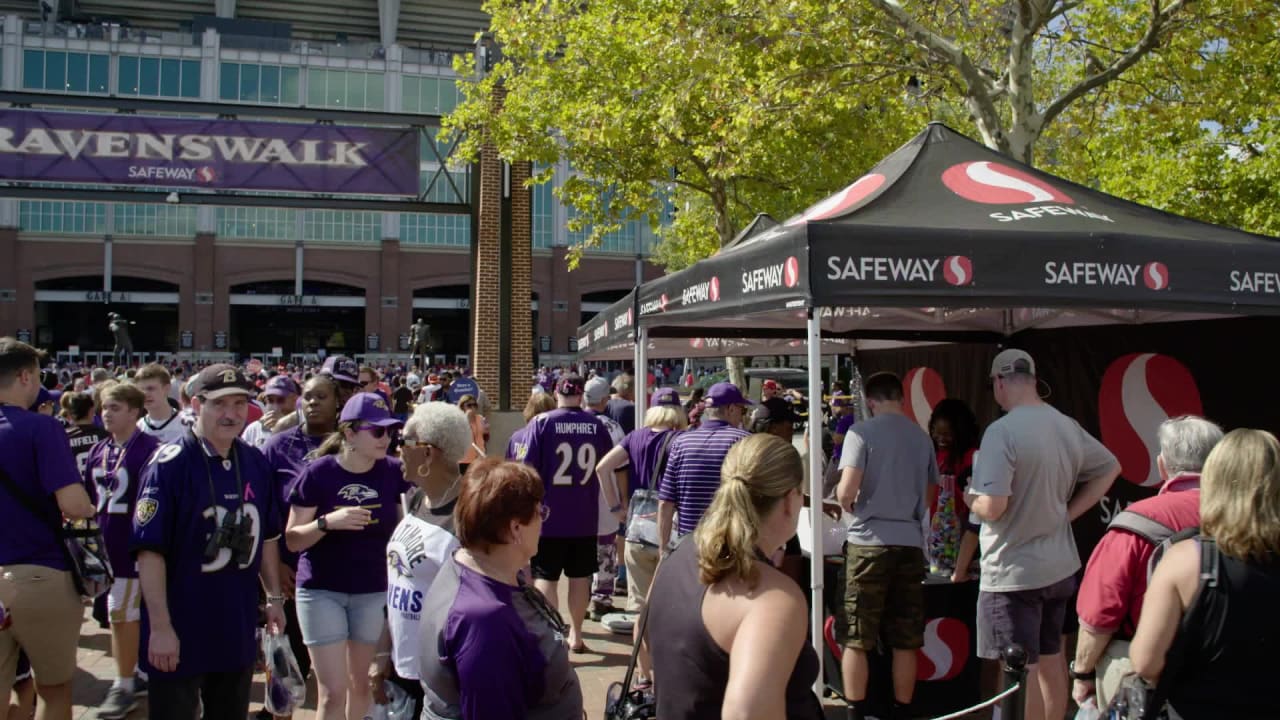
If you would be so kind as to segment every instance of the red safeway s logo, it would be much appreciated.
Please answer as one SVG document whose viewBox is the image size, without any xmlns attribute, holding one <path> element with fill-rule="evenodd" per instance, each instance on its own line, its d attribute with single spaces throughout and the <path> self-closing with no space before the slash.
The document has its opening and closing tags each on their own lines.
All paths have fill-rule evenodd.
<svg viewBox="0 0 1280 720">
<path fill-rule="evenodd" d="M 699 349 L 703 347 L 704 343 L 704 338 L 696 337 L 689 340 L 691 348 Z"/>
<path fill-rule="evenodd" d="M 954 286 L 966 286 L 973 282 L 974 276 L 972 262 L 968 257 L 955 255 L 945 258 L 943 265 L 943 275 L 946 282 Z"/>
<path fill-rule="evenodd" d="M 197 176 L 200 181 L 204 183 L 213 183 L 216 179 L 216 174 L 212 167 L 208 166 L 202 166 L 197 171 Z"/>
<path fill-rule="evenodd" d="M 1145 265 L 1143 269 L 1143 279 L 1147 288 L 1153 290 L 1163 290 L 1169 287 L 1170 277 L 1168 269 L 1166 265 L 1160 262 L 1150 262 Z"/>
<path fill-rule="evenodd" d="M 710 281 L 709 286 L 709 295 L 711 303 L 719 300 L 720 296 L 720 290 L 718 277 L 713 276 Z"/>
<path fill-rule="evenodd" d="M 783 276 L 784 284 L 788 289 L 796 286 L 799 280 L 799 269 L 797 257 L 792 256 L 787 259 L 784 265 L 784 271 Z"/>
<path fill-rule="evenodd" d="M 872 173 L 863 176 L 846 188 L 814 205 L 792 223 L 820 220 L 832 218 L 845 214 L 856 205 L 884 185 L 886 179 L 884 175 L 877 173 Z"/>
<path fill-rule="evenodd" d="M 668 302 L 668 296 L 664 293 L 660 295 L 659 304 L 660 310 L 665 312 Z"/>
<path fill-rule="evenodd" d="M 1166 419 L 1187 414 L 1202 415 L 1203 411 L 1199 390 L 1191 373 L 1183 364 L 1170 356 L 1150 353 L 1135 353 L 1123 356 L 1112 362 L 1103 375 L 1099 396 L 1099 422 L 1102 442 L 1116 456 L 1122 467 L 1122 475 L 1132 483 L 1147 487 L 1155 487 L 1161 484 L 1156 459 L 1159 454 L 1158 428 Z"/>
<path fill-rule="evenodd" d="M 1073 204 L 1073 200 L 1056 188 L 1024 171 L 999 163 L 987 161 L 978 161 L 956 164 L 942 173 L 942 181 L 948 188 L 961 197 L 974 202 L 989 204 L 1020 204 L 1042 202 Z"/>
<path fill-rule="evenodd" d="M 959 675 L 967 664 L 970 648 L 970 630 L 963 622 L 955 618 L 937 618 L 927 621 L 924 632 L 924 646 L 918 651 L 917 662 L 917 681 L 943 681 L 952 679 Z"/>
<path fill-rule="evenodd" d="M 939 373 L 931 368 L 925 367 L 917 367 L 908 371 L 903 379 L 904 392 L 903 409 L 905 415 L 914 420 L 927 431 L 929 422 L 933 409 L 946 395 L 945 385 Z"/>
</svg>

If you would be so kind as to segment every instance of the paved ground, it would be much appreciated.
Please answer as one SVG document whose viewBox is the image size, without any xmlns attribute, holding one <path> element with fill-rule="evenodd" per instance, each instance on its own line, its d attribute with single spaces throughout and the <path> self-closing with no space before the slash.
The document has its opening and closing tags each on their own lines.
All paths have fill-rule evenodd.
<svg viewBox="0 0 1280 720">
<path fill-rule="evenodd" d="M 602 719 L 606 692 L 609 685 L 622 679 L 630 656 L 630 638 L 613 634 L 588 619 L 585 625 L 586 642 L 593 653 L 572 656 L 582 685 L 588 720 Z M 74 682 L 74 706 L 73 717 L 77 720 L 93 720 L 96 716 L 96 706 L 103 700 L 115 674 L 114 664 L 110 654 L 110 636 L 108 631 L 99 629 L 95 621 L 89 620 L 83 625 L 78 656 L 78 672 Z M 295 715 L 296 720 L 313 720 L 316 694 L 312 681 L 305 710 Z M 257 676 L 251 696 L 251 711 L 260 708 L 263 695 L 261 676 Z M 144 720 L 146 716 L 145 703 L 131 715 L 130 720 Z M 837 708 L 829 707 L 827 715 L 829 719 L 844 718 Z M 563 595 L 566 586 L 563 582 L 560 589 Z"/>
</svg>

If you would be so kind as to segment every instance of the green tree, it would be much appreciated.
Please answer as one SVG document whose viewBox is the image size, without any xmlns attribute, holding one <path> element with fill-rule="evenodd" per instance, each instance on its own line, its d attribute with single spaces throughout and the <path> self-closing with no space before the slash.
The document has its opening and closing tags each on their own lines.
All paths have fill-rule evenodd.
<svg viewBox="0 0 1280 720">
<path fill-rule="evenodd" d="M 491 141 L 505 158 L 549 165 L 565 159 L 577 173 L 556 192 L 576 213 L 570 229 L 590 228 L 589 245 L 619 226 L 620 220 L 642 218 L 655 225 L 674 207 L 659 256 L 671 270 L 706 256 L 727 242 L 758 212 L 786 217 L 813 200 L 842 187 L 914 132 L 919 123 L 905 120 L 920 112 L 903 101 L 905 76 L 897 65 L 849 59 L 859 51 L 830 41 L 851 22 L 843 4 L 754 0 L 613 0 L 606 2 L 491 0 L 485 6 L 504 57 L 485 78 L 464 84 L 465 100 L 446 122 L 449 129 L 466 133 L 461 152 L 474 156 L 482 142 Z M 464 58 L 457 67 L 465 78 L 473 75 L 472 62 Z M 549 169 L 533 181 L 549 180 Z"/>
</svg>

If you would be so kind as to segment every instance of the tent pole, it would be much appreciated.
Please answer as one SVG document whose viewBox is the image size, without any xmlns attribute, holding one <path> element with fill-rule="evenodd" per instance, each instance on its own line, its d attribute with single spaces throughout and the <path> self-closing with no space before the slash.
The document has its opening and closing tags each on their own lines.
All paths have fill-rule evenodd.
<svg viewBox="0 0 1280 720">
<path fill-rule="evenodd" d="M 637 327 L 634 334 L 635 340 L 634 360 L 635 364 L 635 380 L 634 384 L 635 394 L 634 404 L 635 412 L 635 422 L 634 427 L 638 428 L 643 427 L 643 420 L 647 407 L 648 396 L 650 391 L 647 385 L 647 330 L 642 327 Z"/>
<path fill-rule="evenodd" d="M 812 538 L 810 563 L 811 581 L 811 639 L 819 661 L 819 672 L 814 688 L 819 698 L 823 693 L 823 602 L 824 574 L 822 492 L 823 484 L 822 459 L 822 433 L 821 334 L 819 317 L 814 307 L 810 307 L 807 312 L 808 394 L 808 434 L 810 517 Z"/>
</svg>

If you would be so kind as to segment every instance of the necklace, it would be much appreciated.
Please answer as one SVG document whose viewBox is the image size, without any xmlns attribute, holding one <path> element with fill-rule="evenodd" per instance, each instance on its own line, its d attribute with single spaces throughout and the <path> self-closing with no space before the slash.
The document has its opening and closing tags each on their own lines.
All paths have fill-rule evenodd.
<svg viewBox="0 0 1280 720">
<path fill-rule="evenodd" d="M 103 470 L 108 476 L 115 477 L 124 461 L 128 451 L 137 433 L 135 432 L 123 445 L 119 445 L 113 441 L 108 447 L 108 452 L 103 454 Z M 114 466 L 110 468 L 108 460 L 111 454 L 110 451 L 119 447 L 119 454 Z"/>
<path fill-rule="evenodd" d="M 424 490 L 423 495 L 426 502 L 424 503 L 428 511 L 435 510 L 450 502 L 450 496 L 459 483 L 462 475 L 458 475 L 440 497 L 441 499 L 437 502 L 432 500 L 428 493 Z"/>
</svg>

